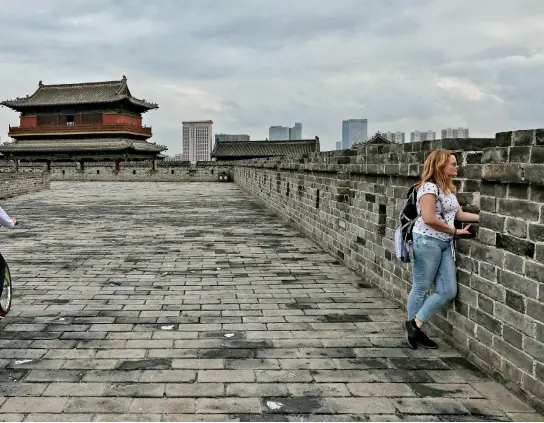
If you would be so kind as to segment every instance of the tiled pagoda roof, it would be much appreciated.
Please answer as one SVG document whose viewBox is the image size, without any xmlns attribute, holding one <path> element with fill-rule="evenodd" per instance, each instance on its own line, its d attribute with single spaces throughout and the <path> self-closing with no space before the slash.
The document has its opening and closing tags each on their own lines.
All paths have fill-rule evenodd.
<svg viewBox="0 0 544 423">
<path fill-rule="evenodd" d="M 81 104 L 113 103 L 126 100 L 135 105 L 145 109 L 154 109 L 159 108 L 157 104 L 147 102 L 136 98 L 132 96 L 128 87 L 126 77 L 123 76 L 122 80 L 97 82 L 67 84 L 45 85 L 40 81 L 38 89 L 31 95 L 26 97 L 3 101 L 0 104 L 16 110 L 32 107 L 45 106 L 69 106 Z"/>
<path fill-rule="evenodd" d="M 89 138 L 91 139 L 47 140 L 49 139 L 27 140 L 18 140 L 12 143 L 6 143 L 0 146 L 0 153 L 23 153 L 46 152 L 54 152 L 101 151 L 109 151 L 132 150 L 143 152 L 158 152 L 165 151 L 167 147 L 159 145 L 142 140 L 135 140 L 119 138 Z"/>
<path fill-rule="evenodd" d="M 302 155 L 320 151 L 319 140 L 317 137 L 315 139 L 303 140 L 277 141 L 216 141 L 212 154 L 212 156 L 219 160 L 240 159 L 245 159 L 282 156 L 302 156 Z"/>
</svg>

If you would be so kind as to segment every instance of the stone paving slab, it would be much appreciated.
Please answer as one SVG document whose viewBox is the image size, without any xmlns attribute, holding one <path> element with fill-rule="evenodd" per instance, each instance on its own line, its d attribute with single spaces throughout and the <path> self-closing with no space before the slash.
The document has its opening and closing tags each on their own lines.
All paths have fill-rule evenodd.
<svg viewBox="0 0 544 423">
<path fill-rule="evenodd" d="M 1 206 L 23 222 L 21 228 L 11 232 L 0 229 L 1 250 L 10 263 L 15 285 L 13 310 L 0 325 L 0 420 L 23 421 L 426 421 L 541 420 L 542 416 L 499 384 L 488 378 L 443 342 L 438 350 L 410 350 L 405 343 L 403 329 L 404 313 L 375 290 L 231 184 L 195 183 L 53 183 L 50 190 L 6 200 Z"/>
</svg>

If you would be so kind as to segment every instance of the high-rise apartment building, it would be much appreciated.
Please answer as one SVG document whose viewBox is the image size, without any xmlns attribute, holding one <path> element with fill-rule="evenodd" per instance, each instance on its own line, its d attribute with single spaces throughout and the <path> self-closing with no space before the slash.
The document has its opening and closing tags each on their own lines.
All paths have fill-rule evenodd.
<svg viewBox="0 0 544 423">
<path fill-rule="evenodd" d="M 302 140 L 302 123 L 295 123 L 294 127 L 273 126 L 269 127 L 269 140 L 273 141 L 286 140 Z"/>
<path fill-rule="evenodd" d="M 289 140 L 289 129 L 288 127 L 278 126 L 271 126 L 269 129 L 269 140 L 273 141 L 288 140 Z"/>
<path fill-rule="evenodd" d="M 211 161 L 211 154 L 213 146 L 213 139 L 212 130 L 213 120 L 204 120 L 202 121 L 183 121 L 183 145 L 182 160 L 194 163 L 198 161 Z"/>
<path fill-rule="evenodd" d="M 462 127 L 455 129 L 450 128 L 444 129 L 441 132 L 441 137 L 442 139 L 455 138 L 465 139 L 469 138 L 469 129 L 467 128 L 460 128 Z"/>
<path fill-rule="evenodd" d="M 250 141 L 250 136 L 246 134 L 216 134 L 215 137 L 215 141 Z"/>
<path fill-rule="evenodd" d="M 403 132 L 398 131 L 394 132 L 389 132 L 382 134 L 386 139 L 390 141 L 395 143 L 404 144 L 405 142 L 405 133 Z"/>
<path fill-rule="evenodd" d="M 295 123 L 295 125 L 293 128 L 289 128 L 289 139 L 292 140 L 301 140 L 302 138 L 302 124 L 300 123 Z"/>
<path fill-rule="evenodd" d="M 436 139 L 436 132 L 435 132 L 431 130 L 425 132 L 421 132 L 418 130 L 415 131 L 410 133 L 410 142 L 432 141 Z"/>
<path fill-rule="evenodd" d="M 349 149 L 355 143 L 366 142 L 368 137 L 367 132 L 367 119 L 351 119 L 347 120 L 342 120 L 342 149 Z"/>
</svg>

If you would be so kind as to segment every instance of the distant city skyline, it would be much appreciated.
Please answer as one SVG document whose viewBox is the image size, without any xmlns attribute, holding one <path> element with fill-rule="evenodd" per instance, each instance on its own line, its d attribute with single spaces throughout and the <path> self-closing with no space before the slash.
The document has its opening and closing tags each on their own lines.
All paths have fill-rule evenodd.
<svg viewBox="0 0 544 423">
<path fill-rule="evenodd" d="M 460 127 L 458 128 L 450 128 L 442 129 L 441 132 L 441 137 L 442 139 L 451 138 L 457 138 L 464 139 L 469 138 L 469 129 Z"/>
<path fill-rule="evenodd" d="M 386 139 L 392 142 L 398 143 L 400 144 L 404 144 L 406 139 L 405 132 L 396 131 L 394 132 L 389 131 L 381 134 L 386 138 Z"/>
<path fill-rule="evenodd" d="M 423 131 L 416 130 L 410 133 L 410 142 L 416 142 L 427 141 L 436 140 L 436 132 L 432 131 L 433 130 Z"/>
<path fill-rule="evenodd" d="M 297 122 L 294 127 L 274 126 L 269 126 L 269 134 L 268 139 L 271 141 L 297 140 L 302 139 L 302 124 Z"/>
</svg>

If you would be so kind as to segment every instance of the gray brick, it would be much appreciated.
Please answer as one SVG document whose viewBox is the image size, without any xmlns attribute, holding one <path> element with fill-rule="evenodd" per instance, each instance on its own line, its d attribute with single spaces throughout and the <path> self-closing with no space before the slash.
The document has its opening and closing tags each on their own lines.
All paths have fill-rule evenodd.
<svg viewBox="0 0 544 423">
<path fill-rule="evenodd" d="M 200 370 L 198 373 L 198 382 L 202 383 L 209 382 L 255 382 L 255 376 L 254 371 L 250 370 L 239 370 Z"/>
<path fill-rule="evenodd" d="M 529 239 L 536 242 L 544 242 L 544 224 L 529 223 Z"/>
<path fill-rule="evenodd" d="M 544 343 L 535 340 L 531 338 L 525 337 L 523 343 L 523 347 L 524 351 L 532 357 L 544 363 Z"/>
<path fill-rule="evenodd" d="M 524 295 L 528 297 L 536 297 L 537 293 L 538 285 L 535 281 L 528 279 L 515 273 L 510 272 L 505 270 L 499 270 L 498 276 L 498 280 L 500 284 L 516 292 Z"/>
<path fill-rule="evenodd" d="M 28 413 L 31 409 L 33 412 L 46 413 L 61 413 L 69 400 L 66 398 L 53 398 L 31 397 L 11 397 L 6 399 L 6 400 L 0 408 L 0 413 Z"/>
<path fill-rule="evenodd" d="M 93 420 L 98 422 L 129 421 L 133 422 L 137 421 L 148 422 L 160 422 L 162 415 L 160 414 L 132 414 L 95 414 Z M 184 419 L 180 419 L 178 420 L 167 420 L 170 421 L 184 421 Z M 173 416 L 179 416 L 170 414 L 166 417 L 170 418 Z M 88 419 L 84 421 L 90 421 Z"/>
<path fill-rule="evenodd" d="M 504 301 L 505 297 L 505 289 L 503 286 L 493 282 L 491 282 L 476 275 L 472 275 L 470 285 L 473 289 L 486 295 L 487 296 L 500 301 Z"/>
<path fill-rule="evenodd" d="M 280 383 L 229 383 L 226 387 L 226 395 L 230 397 L 232 396 L 237 397 L 265 397 L 288 396 L 289 392 L 286 384 Z"/>
<path fill-rule="evenodd" d="M 498 320 L 505 322 L 511 326 L 517 329 L 523 333 L 531 337 L 535 337 L 536 327 L 535 322 L 531 319 L 525 315 L 517 312 L 499 303 L 495 303 L 495 315 Z"/>
<path fill-rule="evenodd" d="M 137 381 L 145 383 L 149 383 L 153 382 L 157 383 L 162 382 L 191 382 L 195 381 L 196 377 L 196 371 L 192 370 L 145 370 L 138 376 Z"/>
<path fill-rule="evenodd" d="M 519 238 L 503 234 L 497 234 L 497 239 L 496 246 L 507 251 L 519 256 L 525 257 L 534 258 L 535 254 L 535 246 L 534 242 L 527 241 Z"/>
<path fill-rule="evenodd" d="M 224 359 L 173 359 L 171 367 L 174 369 L 224 369 Z"/>
<path fill-rule="evenodd" d="M 258 398 L 201 398 L 197 399 L 196 412 L 199 413 L 224 413 L 257 414 L 261 414 L 261 405 Z"/>
<path fill-rule="evenodd" d="M 311 382 L 313 378 L 309 371 L 305 370 L 291 370 L 293 371 L 285 370 L 256 370 L 255 373 L 257 382 L 280 382 L 284 383 L 305 382 Z"/>
<path fill-rule="evenodd" d="M 497 201 L 499 213 L 514 217 L 519 217 L 525 219 L 534 221 L 538 220 L 539 214 L 539 208 L 538 203 L 531 202 L 527 201 L 523 201 L 515 199 L 504 199 L 502 198 Z"/>
<path fill-rule="evenodd" d="M 225 395 L 224 383 L 167 383 L 165 393 L 166 397 L 216 397 Z M 237 396 L 231 393 L 230 394 L 227 389 L 227 396 Z"/>
<path fill-rule="evenodd" d="M 108 397 L 163 397 L 165 389 L 165 383 L 114 383 L 106 386 L 102 395 Z"/>
<path fill-rule="evenodd" d="M 396 407 L 402 414 L 424 414 L 435 415 L 439 414 L 458 415 L 468 414 L 469 413 L 467 409 L 453 398 L 403 398 L 394 401 Z"/>
<path fill-rule="evenodd" d="M 503 329 L 503 336 L 504 340 L 513 346 L 518 349 L 522 349 L 522 344 L 523 334 L 520 332 L 504 324 Z"/>
<path fill-rule="evenodd" d="M 339 397 L 352 396 L 344 383 L 315 383 L 311 384 L 303 383 L 288 383 L 287 387 L 291 396 L 298 397 L 334 397 L 341 396 Z"/>
<path fill-rule="evenodd" d="M 0 394 L 4 396 L 15 396 L 19 397 L 26 396 L 40 396 L 44 391 L 47 385 L 46 384 L 30 383 L 2 382 L 4 383 L 0 383 Z M 6 398 L 1 397 L 0 404 Z"/>
<path fill-rule="evenodd" d="M 184 413 L 195 413 L 195 400 L 192 398 L 135 398 L 130 405 L 130 413 L 159 413 L 163 414 Z"/>
<path fill-rule="evenodd" d="M 526 305 L 525 301 L 526 299 L 525 297 L 514 292 L 506 289 L 506 293 L 505 304 L 509 307 L 521 313 L 525 313 Z"/>
<path fill-rule="evenodd" d="M 523 219 L 507 218 L 505 226 L 507 232 L 512 235 L 519 238 L 526 238 L 528 233 L 527 228 L 527 221 Z"/>
<path fill-rule="evenodd" d="M 64 413 L 60 414 L 46 413 L 31 413 L 27 415 L 27 416 L 25 421 L 40 422 L 49 422 L 53 421 L 58 422 L 88 422 L 92 420 L 93 416 L 92 414 L 72 414 Z M 11 422 L 11 419 L 6 420 Z"/>
<path fill-rule="evenodd" d="M 323 408 L 330 408 L 333 412 L 338 413 L 360 414 L 367 413 L 374 413 L 378 414 L 393 413 L 395 412 L 395 403 L 386 398 L 363 398 L 360 397 L 356 398 L 326 398 L 323 402 Z"/>
<path fill-rule="evenodd" d="M 541 283 L 544 283 L 544 265 L 539 264 L 530 260 L 527 260 L 525 264 L 525 275 L 529 278 L 533 279 Z"/>
<path fill-rule="evenodd" d="M 81 379 L 82 375 L 80 371 L 74 370 L 57 370 L 53 371 L 49 370 L 31 370 L 29 374 L 25 377 L 25 382 L 77 382 Z"/>
<path fill-rule="evenodd" d="M 43 396 L 60 397 L 68 396 L 70 397 L 81 396 L 98 397 L 102 395 L 106 386 L 104 383 L 65 383 L 59 382 L 57 383 L 51 383 L 43 393 Z"/>
<path fill-rule="evenodd" d="M 520 400 L 512 393 L 502 386 L 495 382 L 490 381 L 488 382 L 478 382 L 470 384 L 473 387 L 487 398 L 494 403 L 494 405 L 503 411 L 514 412 L 529 412 L 533 411 L 532 408 Z"/>
<path fill-rule="evenodd" d="M 532 372 L 533 366 L 533 361 L 530 356 L 519 350 L 507 343 L 501 338 L 495 337 L 493 341 L 493 347 L 500 355 L 504 357 L 508 360 L 518 365 L 519 367 L 527 372 Z"/>
</svg>

